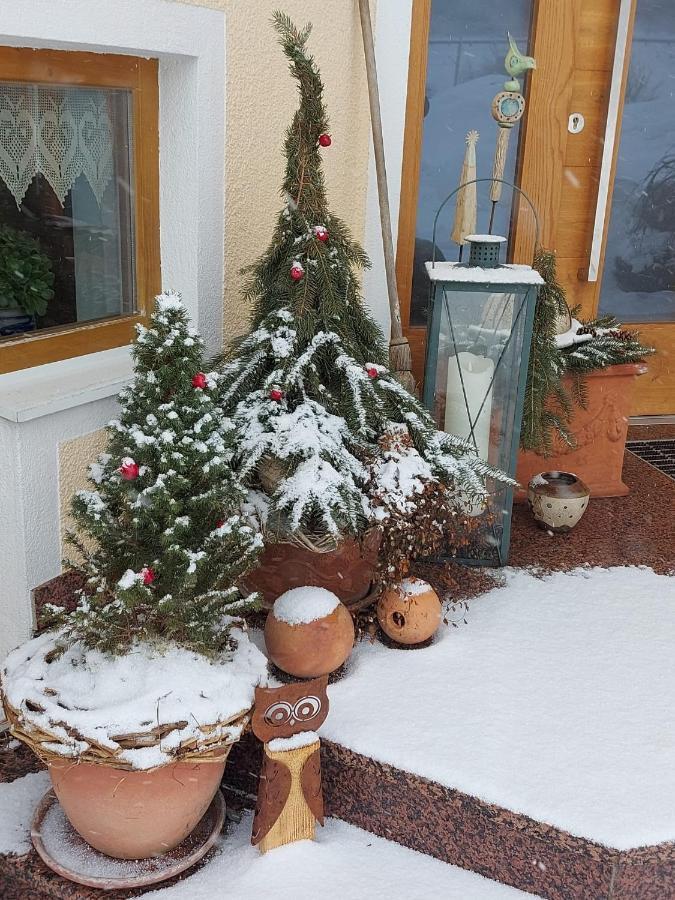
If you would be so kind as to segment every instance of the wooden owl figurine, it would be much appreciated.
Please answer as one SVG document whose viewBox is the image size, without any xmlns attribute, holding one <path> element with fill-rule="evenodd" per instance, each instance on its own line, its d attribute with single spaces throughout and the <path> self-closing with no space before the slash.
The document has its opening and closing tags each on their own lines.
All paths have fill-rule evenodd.
<svg viewBox="0 0 675 900">
<path fill-rule="evenodd" d="M 287 843 L 305 839 L 313 839 L 316 819 L 323 826 L 323 804 L 320 762 L 320 740 L 315 731 L 324 721 L 328 713 L 327 676 L 315 680 L 285 685 L 278 688 L 256 688 L 255 703 L 252 726 L 255 735 L 264 742 L 264 757 L 255 812 L 251 842 L 264 852 Z"/>
</svg>

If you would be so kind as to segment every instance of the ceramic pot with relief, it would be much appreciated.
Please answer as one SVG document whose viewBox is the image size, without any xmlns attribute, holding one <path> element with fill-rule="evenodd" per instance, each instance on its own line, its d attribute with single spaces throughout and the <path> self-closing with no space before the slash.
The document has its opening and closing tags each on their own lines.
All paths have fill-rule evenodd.
<svg viewBox="0 0 675 900">
<path fill-rule="evenodd" d="M 534 476 L 530 481 L 528 487 L 528 503 L 535 519 L 541 528 L 557 533 L 569 532 L 580 520 L 587 508 L 591 492 L 584 482 L 571 472 L 547 471 Z"/>
</svg>

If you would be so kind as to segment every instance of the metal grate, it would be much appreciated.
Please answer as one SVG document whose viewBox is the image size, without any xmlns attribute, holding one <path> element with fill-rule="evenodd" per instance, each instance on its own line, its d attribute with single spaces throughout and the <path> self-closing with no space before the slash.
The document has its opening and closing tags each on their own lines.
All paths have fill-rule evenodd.
<svg viewBox="0 0 675 900">
<path fill-rule="evenodd" d="M 675 439 L 662 439 L 664 440 L 640 441 L 627 441 L 626 448 L 645 461 L 675 480 Z"/>
</svg>

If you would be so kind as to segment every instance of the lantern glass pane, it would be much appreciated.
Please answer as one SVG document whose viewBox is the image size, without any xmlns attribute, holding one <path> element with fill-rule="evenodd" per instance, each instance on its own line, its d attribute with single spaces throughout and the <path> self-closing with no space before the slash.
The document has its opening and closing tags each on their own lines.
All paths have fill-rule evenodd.
<svg viewBox="0 0 675 900">
<path fill-rule="evenodd" d="M 522 356 L 527 318 L 526 302 L 530 288 L 525 284 L 497 290 L 493 287 L 439 283 L 435 286 L 433 319 L 429 360 L 433 369 L 426 374 L 434 380 L 433 397 L 426 395 L 438 428 L 463 438 L 474 444 L 480 457 L 501 470 L 513 474 L 515 466 L 515 447 L 518 437 L 517 409 Z M 490 481 L 486 486 L 491 496 L 489 504 L 490 537 L 487 541 L 499 562 L 497 549 L 503 529 L 503 517 L 510 514 L 510 499 L 504 486 Z M 485 512 L 484 508 L 474 508 L 469 505 L 471 514 Z"/>
</svg>

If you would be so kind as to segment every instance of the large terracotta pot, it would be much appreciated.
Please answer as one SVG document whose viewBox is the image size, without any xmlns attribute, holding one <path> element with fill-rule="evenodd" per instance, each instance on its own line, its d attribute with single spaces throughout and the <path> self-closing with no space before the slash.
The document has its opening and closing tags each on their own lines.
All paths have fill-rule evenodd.
<svg viewBox="0 0 675 900">
<path fill-rule="evenodd" d="M 281 542 L 269 545 L 264 549 L 258 566 L 243 579 L 240 586 L 245 593 L 258 591 L 262 594 L 264 607 L 270 609 L 278 597 L 290 589 L 310 585 L 324 588 L 335 594 L 347 606 L 362 599 L 369 593 L 378 559 L 381 535 L 378 529 L 370 529 L 360 542 L 353 538 L 345 538 L 335 550 L 324 552 L 315 552 L 295 544 Z"/>
<path fill-rule="evenodd" d="M 225 766 L 225 759 L 215 762 L 178 762 L 147 771 L 129 771 L 95 763 L 50 762 L 49 771 L 55 793 L 67 817 L 77 832 L 95 849 L 115 858 L 140 859 L 162 855 L 177 846 L 192 832 L 207 810 L 221 781 Z"/>
<path fill-rule="evenodd" d="M 514 498 L 519 502 L 527 501 L 527 485 L 533 476 L 545 471 L 562 471 L 574 473 L 589 487 L 592 496 L 601 497 L 623 496 L 630 490 L 622 481 L 622 470 L 634 379 L 648 370 L 642 362 L 612 366 L 589 374 L 587 378 L 588 404 L 586 409 L 576 409 L 572 423 L 572 431 L 576 439 L 576 448 L 571 448 L 558 438 L 555 442 L 553 453 L 549 458 L 530 451 L 519 453 L 516 475 L 521 487 Z"/>
</svg>

